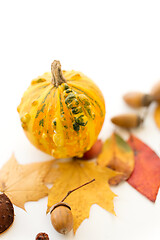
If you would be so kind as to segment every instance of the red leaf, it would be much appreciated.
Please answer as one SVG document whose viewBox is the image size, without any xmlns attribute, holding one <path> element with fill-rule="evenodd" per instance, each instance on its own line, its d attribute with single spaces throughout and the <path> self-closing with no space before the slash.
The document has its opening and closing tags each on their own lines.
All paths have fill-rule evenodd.
<svg viewBox="0 0 160 240">
<path fill-rule="evenodd" d="M 151 149 L 145 144 L 137 138 L 135 136 L 131 135 L 128 141 L 129 144 L 134 151 L 135 159 L 135 166 L 134 170 L 132 174 L 128 180 L 128 183 L 138 191 L 145 196 L 154 203 L 160 186 L 160 159 L 152 149 Z"/>
</svg>

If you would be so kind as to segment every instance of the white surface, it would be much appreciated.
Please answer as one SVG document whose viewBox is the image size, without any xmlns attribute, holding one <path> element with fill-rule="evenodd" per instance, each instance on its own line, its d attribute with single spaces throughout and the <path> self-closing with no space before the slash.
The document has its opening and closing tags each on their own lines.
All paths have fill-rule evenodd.
<svg viewBox="0 0 160 240">
<path fill-rule="evenodd" d="M 33 78 L 45 72 L 50 70 L 50 64 L 55 59 L 61 60 L 63 69 L 69 70 L 73 69 L 82 71 L 96 82 L 102 90 L 106 100 L 106 120 L 101 135 L 105 140 L 114 129 L 109 120 L 111 116 L 128 111 L 133 112 L 123 102 L 121 96 L 126 92 L 132 90 L 149 91 L 154 82 L 160 79 L 160 1 L 125 0 L 103 1 L 48 0 L 44 1 L 39 0 L 17 1 L 0 1 L 0 88 L 0 167 L 7 161 L 13 151 L 14 151 L 19 162 L 24 163 L 45 160 L 51 158 L 33 147 L 26 138 L 21 128 L 16 108 L 23 93 Z M 74 237 L 72 233 L 65 237 L 60 235 L 53 230 L 49 217 L 45 213 L 47 202 L 47 198 L 34 202 L 26 204 L 27 213 L 15 206 L 16 217 L 13 225 L 5 234 L 0 235 L 1 240 L 30 240 L 35 239 L 36 234 L 43 231 L 49 234 L 51 240 L 69 240 L 73 239 L 80 240 L 133 240 L 158 240 L 160 235 L 160 195 L 154 205 L 126 183 L 112 189 L 118 196 L 115 201 L 116 218 L 96 205 L 92 206 L 89 220 L 84 221 Z M 149 115 L 142 129 L 133 132 L 150 146 L 160 155 L 160 136 L 152 117 L 155 105 L 151 107 Z M 122 136 L 126 136 L 125 132 L 121 131 Z"/>
</svg>

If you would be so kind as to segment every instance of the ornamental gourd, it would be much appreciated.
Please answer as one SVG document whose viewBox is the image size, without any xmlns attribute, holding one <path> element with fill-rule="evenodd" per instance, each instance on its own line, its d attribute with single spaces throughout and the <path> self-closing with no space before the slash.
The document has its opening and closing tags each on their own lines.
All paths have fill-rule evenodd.
<svg viewBox="0 0 160 240">
<path fill-rule="evenodd" d="M 39 149 L 57 158 L 64 158 L 76 156 L 81 157 L 85 151 L 90 149 L 96 140 L 104 122 L 105 112 L 105 104 L 103 96 L 99 88 L 95 85 L 93 81 L 80 72 L 74 71 L 61 71 L 61 65 L 59 61 L 54 61 L 51 66 L 51 72 L 44 73 L 43 75 L 33 80 L 31 84 L 22 97 L 21 102 L 17 109 L 20 116 L 22 126 L 30 142 Z"/>
</svg>

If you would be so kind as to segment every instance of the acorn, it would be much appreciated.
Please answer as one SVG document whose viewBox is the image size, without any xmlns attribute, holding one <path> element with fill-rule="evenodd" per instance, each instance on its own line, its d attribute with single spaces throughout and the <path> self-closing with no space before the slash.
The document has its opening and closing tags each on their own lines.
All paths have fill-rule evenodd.
<svg viewBox="0 0 160 240">
<path fill-rule="evenodd" d="M 52 206 L 50 210 L 51 218 L 51 222 L 56 231 L 62 234 L 66 234 L 70 232 L 73 228 L 73 216 L 71 211 L 71 207 L 66 203 L 64 201 L 71 193 L 95 181 L 95 179 L 90 180 L 92 181 L 87 182 L 84 184 L 68 192 L 66 196 L 62 199 L 62 201 Z"/>
<path fill-rule="evenodd" d="M 50 212 L 51 216 L 51 222 L 56 231 L 62 234 L 66 234 L 70 232 L 72 230 L 73 226 L 73 216 L 71 211 L 71 207 L 66 203 L 64 202 L 60 202 L 54 205 L 53 206 Z"/>
<path fill-rule="evenodd" d="M 130 129 L 130 128 L 134 128 L 138 127 L 143 123 L 143 119 L 138 115 L 134 114 L 120 114 L 122 115 L 118 115 L 112 118 L 111 119 L 112 123 L 120 127 Z"/>
<path fill-rule="evenodd" d="M 152 95 L 148 94 L 146 94 L 139 92 L 130 92 L 126 94 L 123 97 L 124 101 L 131 107 L 134 108 L 147 107 L 152 103 L 154 99 Z"/>
<path fill-rule="evenodd" d="M 8 197 L 3 193 L 4 194 L 0 194 L 0 233 L 2 233 L 7 229 L 8 229 L 13 222 L 14 220 L 14 210 L 13 205 Z"/>
<path fill-rule="evenodd" d="M 160 103 L 160 81 L 156 83 L 151 90 L 151 95 L 155 100 L 156 101 L 159 103 Z"/>
</svg>

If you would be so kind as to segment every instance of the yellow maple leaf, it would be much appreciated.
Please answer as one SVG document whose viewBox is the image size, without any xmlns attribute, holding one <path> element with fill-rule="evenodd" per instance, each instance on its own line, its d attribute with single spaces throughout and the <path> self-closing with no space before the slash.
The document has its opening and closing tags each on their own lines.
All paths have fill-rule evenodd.
<svg viewBox="0 0 160 240">
<path fill-rule="evenodd" d="M 154 119 L 158 128 L 160 129 L 160 103 L 156 108 L 154 114 Z"/>
<path fill-rule="evenodd" d="M 111 213 L 115 215 L 113 200 L 116 195 L 111 191 L 108 182 L 108 180 L 115 176 L 119 174 L 119 173 L 105 167 L 101 167 L 95 164 L 95 162 L 89 162 L 73 160 L 69 162 L 58 163 L 54 165 L 49 174 L 45 180 L 45 182 L 49 183 L 53 183 L 53 187 L 49 190 L 48 201 L 48 210 L 55 204 L 61 201 L 69 191 L 95 178 L 95 181 L 84 187 L 77 190 L 73 193 L 69 195 L 65 201 L 69 204 L 72 210 L 74 221 L 74 232 L 75 232 L 83 220 L 89 217 L 89 213 L 91 205 L 97 204 Z"/>
<path fill-rule="evenodd" d="M 104 167 L 105 166 L 122 173 L 109 180 L 110 185 L 115 185 L 124 180 L 128 179 L 131 174 L 133 171 L 135 164 L 134 155 L 133 151 L 127 142 L 124 141 L 118 134 L 114 133 L 113 133 L 110 138 L 107 139 L 104 144 L 103 147 L 102 151 L 98 157 L 97 161 L 99 165 Z"/>
<path fill-rule="evenodd" d="M 14 155 L 12 155 L 10 159 L 7 162 L 2 168 L 0 171 L 0 191 L 4 193 L 8 196 L 12 203 L 21 208 L 25 210 L 24 206 L 25 202 L 30 201 L 36 201 L 45 196 L 48 194 L 48 188 L 45 186 L 44 181 L 45 176 L 46 176 L 50 169 L 52 164 L 53 164 L 53 161 L 49 161 L 44 163 L 34 163 L 23 165 L 19 164 L 16 159 Z"/>
</svg>

